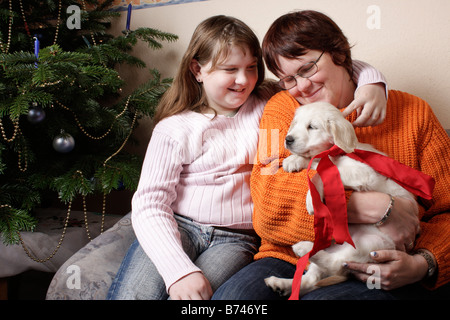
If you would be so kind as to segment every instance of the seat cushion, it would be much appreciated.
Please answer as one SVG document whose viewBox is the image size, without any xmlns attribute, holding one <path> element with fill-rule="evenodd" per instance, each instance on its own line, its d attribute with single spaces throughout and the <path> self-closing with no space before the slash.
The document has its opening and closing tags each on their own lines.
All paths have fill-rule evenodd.
<svg viewBox="0 0 450 320">
<path fill-rule="evenodd" d="M 129 247 L 136 238 L 131 225 L 131 213 L 128 213 L 112 227 L 94 239 L 67 260 L 59 269 L 54 276 L 48 289 L 46 299 L 49 300 L 104 300 L 111 284 Z"/>
</svg>

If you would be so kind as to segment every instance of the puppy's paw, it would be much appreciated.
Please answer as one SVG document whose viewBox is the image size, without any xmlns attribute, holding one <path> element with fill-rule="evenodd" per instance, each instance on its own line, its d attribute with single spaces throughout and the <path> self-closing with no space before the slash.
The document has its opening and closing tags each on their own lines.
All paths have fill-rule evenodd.
<svg viewBox="0 0 450 320">
<path fill-rule="evenodd" d="M 293 280 L 291 279 L 284 279 L 273 276 L 267 278 L 265 278 L 264 281 L 269 288 L 276 292 L 281 296 L 288 296 L 291 294 L 292 288 L 292 284 Z"/>
<path fill-rule="evenodd" d="M 303 157 L 296 155 L 290 155 L 290 156 L 284 159 L 283 162 L 283 167 L 284 171 L 288 172 L 292 172 L 299 171 L 303 169 L 307 168 L 309 161 Z"/>
<path fill-rule="evenodd" d="M 300 241 L 292 246 L 294 252 L 298 257 L 302 257 L 303 256 L 312 250 L 314 243 L 310 241 Z"/>
</svg>

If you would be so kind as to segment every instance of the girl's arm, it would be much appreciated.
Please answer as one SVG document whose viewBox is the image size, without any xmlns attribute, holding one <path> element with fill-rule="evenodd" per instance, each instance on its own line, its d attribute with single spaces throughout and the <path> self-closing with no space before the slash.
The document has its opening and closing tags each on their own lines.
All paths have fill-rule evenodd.
<svg viewBox="0 0 450 320">
<path fill-rule="evenodd" d="M 353 81 L 357 84 L 357 88 L 354 101 L 347 107 L 343 113 L 345 117 L 356 110 L 358 117 L 353 123 L 354 126 L 373 126 L 381 123 L 385 120 L 388 94 L 388 87 L 386 79 L 381 72 L 364 62 L 356 60 L 353 60 L 353 68 L 354 72 L 353 77 Z"/>
<path fill-rule="evenodd" d="M 180 235 L 171 205 L 177 196 L 176 188 L 182 168 L 183 160 L 181 147 L 166 135 L 162 133 L 155 126 L 142 169 L 138 189 L 132 199 L 132 221 L 134 230 L 141 246 L 157 268 L 165 282 L 167 291 L 173 283 L 191 273 L 201 271 L 190 259 L 183 250 Z"/>
</svg>

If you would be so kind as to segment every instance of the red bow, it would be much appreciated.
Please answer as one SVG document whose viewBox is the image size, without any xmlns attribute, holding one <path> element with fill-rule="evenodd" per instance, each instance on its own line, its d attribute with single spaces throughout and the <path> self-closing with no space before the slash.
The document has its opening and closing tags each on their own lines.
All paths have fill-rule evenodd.
<svg viewBox="0 0 450 320">
<path fill-rule="evenodd" d="M 317 171 L 323 181 L 324 189 L 324 197 L 326 205 L 321 201 L 320 196 L 314 185 L 308 177 L 308 185 L 311 193 L 314 209 L 314 220 L 315 240 L 312 250 L 298 260 L 297 267 L 293 282 L 290 300 L 298 300 L 299 296 L 302 276 L 308 262 L 309 258 L 317 252 L 330 246 L 333 238 L 338 245 L 346 242 L 355 247 L 348 230 L 347 211 L 345 193 L 338 169 L 332 162 L 329 157 L 345 155 L 369 165 L 375 170 L 381 174 L 393 180 L 412 193 L 426 199 L 431 199 L 435 183 L 433 178 L 407 166 L 395 160 L 374 152 L 356 149 L 351 153 L 347 153 L 335 145 L 332 148 L 317 155 L 311 159 L 307 169 L 309 172 L 313 159 L 320 158 Z"/>
</svg>

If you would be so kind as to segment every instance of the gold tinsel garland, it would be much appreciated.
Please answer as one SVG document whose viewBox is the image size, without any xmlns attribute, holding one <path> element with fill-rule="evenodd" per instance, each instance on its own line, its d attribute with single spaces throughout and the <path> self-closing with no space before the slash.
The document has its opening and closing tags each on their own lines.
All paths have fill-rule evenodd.
<svg viewBox="0 0 450 320">
<path fill-rule="evenodd" d="M 63 242 L 66 233 L 67 227 L 71 212 L 72 200 L 69 202 L 65 221 L 62 233 L 57 245 L 51 254 L 47 257 L 43 259 L 38 258 L 32 255 L 25 244 L 21 236 L 20 232 L 17 232 L 19 237 L 20 242 L 25 252 L 29 258 L 36 262 L 43 263 L 53 258 L 61 246 Z M 103 134 L 99 136 L 93 136 L 86 131 L 78 119 L 77 115 L 70 109 L 58 101 L 55 102 L 65 110 L 72 112 L 77 125 L 84 134 L 91 139 L 96 140 L 100 140 L 106 137 L 111 131 L 114 124 L 120 117 L 124 115 L 128 107 L 131 96 L 129 96 L 123 111 L 116 116 L 110 128 Z M 22 135 L 19 125 L 19 119 L 12 120 L 14 127 L 14 131 L 11 138 L 8 138 L 5 132 L 2 120 L 0 118 L 0 129 L 3 139 L 8 143 L 13 142 L 18 136 Z M 9 7 L 10 13 L 8 37 L 6 48 L 0 38 L 0 48 L 3 53 L 7 53 L 10 47 L 13 19 L 12 0 L 9 0 Z M 131 126 L 130 131 L 121 146 L 110 156 L 103 162 L 103 167 L 107 166 L 108 161 L 121 152 L 131 135 L 137 119 L 137 114 L 135 111 Z M 27 169 L 27 155 L 26 148 L 24 145 L 24 151 L 18 150 L 18 166 L 20 171 L 25 172 Z M 86 231 L 89 240 L 92 240 L 90 234 L 87 216 L 86 196 L 82 194 L 83 204 L 83 209 Z M 106 193 L 103 194 L 101 229 L 100 234 L 104 231 L 104 221 L 106 213 Z M 62 1 L 60 0 L 58 7 L 58 15 L 54 43 L 55 45 L 58 37 L 62 5 Z M 23 0 L 19 0 L 20 8 L 27 33 L 31 37 L 28 27 L 22 1 Z M 12 206 L 8 204 L 0 204 L 0 209 L 8 208 L 12 210 Z M 83 171 L 77 170 L 76 173 L 84 181 Z M 91 32 L 91 38 L 95 46 L 96 44 L 95 38 Z M 82 0 L 83 10 L 86 10 L 85 0 Z M 52 85 L 51 83 L 41 85 L 41 86 Z"/>
</svg>

